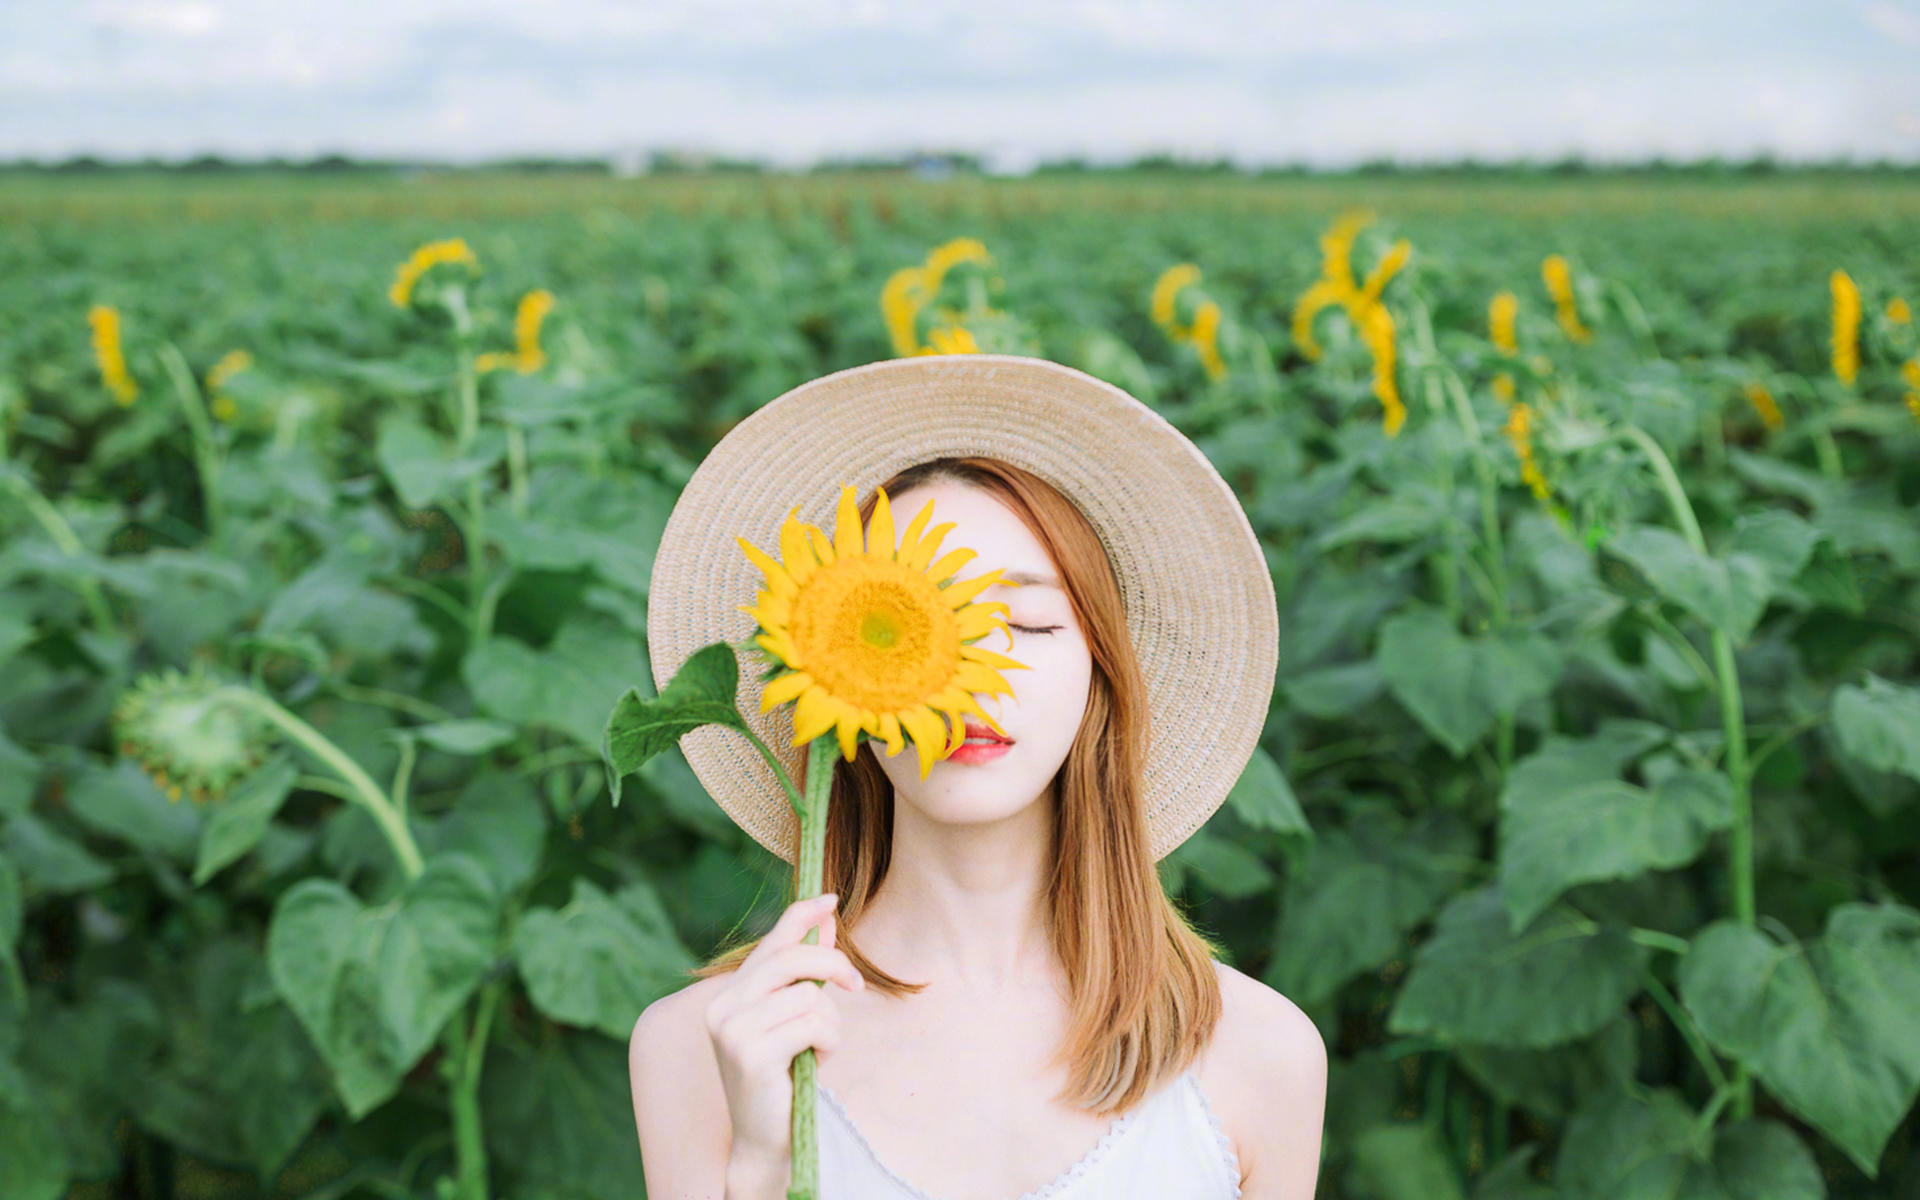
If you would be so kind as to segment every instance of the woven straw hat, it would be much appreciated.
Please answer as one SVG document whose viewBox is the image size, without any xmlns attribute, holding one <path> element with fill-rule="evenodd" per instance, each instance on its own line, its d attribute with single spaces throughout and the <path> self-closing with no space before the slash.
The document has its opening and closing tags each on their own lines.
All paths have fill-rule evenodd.
<svg viewBox="0 0 1920 1200">
<path fill-rule="evenodd" d="M 647 631 L 655 687 L 663 689 L 691 654 L 714 642 L 741 643 L 758 628 L 736 605 L 750 603 L 764 580 L 734 538 L 773 547 L 788 512 L 829 532 L 843 484 L 863 500 L 896 472 L 935 457 L 981 455 L 1007 461 L 1045 480 L 1079 508 L 1103 541 L 1119 582 L 1129 631 L 1147 689 L 1150 727 L 1144 772 L 1150 851 L 1156 861 L 1200 827 L 1222 802 L 1255 750 L 1273 695 L 1279 633 L 1274 589 L 1262 550 L 1234 493 L 1196 446 L 1161 416 L 1122 389 L 1044 358 L 961 353 L 902 357 L 843 370 L 806 382 L 771 401 L 733 427 L 692 474 L 666 524 L 651 573 Z M 774 773 L 746 737 L 710 724 L 683 735 L 679 744 L 702 785 L 729 816 L 770 852 L 789 862 L 798 822 Z M 799 786 L 807 748 L 795 745 L 791 704 L 760 713 L 760 663 L 742 654 L 736 706 Z"/>
</svg>

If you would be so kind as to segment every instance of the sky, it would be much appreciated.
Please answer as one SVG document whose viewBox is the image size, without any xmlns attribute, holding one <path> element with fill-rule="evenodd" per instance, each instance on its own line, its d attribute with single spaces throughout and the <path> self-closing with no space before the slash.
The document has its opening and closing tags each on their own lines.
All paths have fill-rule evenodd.
<svg viewBox="0 0 1920 1200">
<path fill-rule="evenodd" d="M 991 169 L 1013 171 L 1062 156 L 1114 162 L 1147 154 L 1332 168 L 1373 159 L 1683 159 L 1705 156 L 1920 161 L 1920 0 L 1337 0 L 818 0 L 809 4 L 757 0 L 0 0 L 0 159 L 338 153 L 467 161 L 513 155 L 641 155 L 656 149 L 703 151 L 799 168 L 828 156 L 952 150 L 981 155 Z"/>
</svg>

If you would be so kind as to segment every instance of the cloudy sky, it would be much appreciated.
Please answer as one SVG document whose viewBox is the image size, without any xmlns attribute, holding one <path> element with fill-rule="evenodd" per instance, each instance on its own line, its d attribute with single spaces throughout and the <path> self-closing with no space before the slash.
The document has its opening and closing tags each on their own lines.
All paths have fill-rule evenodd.
<svg viewBox="0 0 1920 1200">
<path fill-rule="evenodd" d="M 969 150 L 1008 170 L 1066 154 L 1107 161 L 1147 153 L 1336 165 L 1382 156 L 1412 159 L 1551 157 L 1576 152 L 1598 159 L 1770 152 L 1782 158 L 1920 158 L 1920 0 L 1339 0 L 971 0 L 963 5 L 931 0 L 708 0 L 0 0 L 0 158 L 341 152 L 470 160 L 505 154 L 602 154 L 675 146 L 802 166 L 824 155 L 924 148 Z"/>
</svg>

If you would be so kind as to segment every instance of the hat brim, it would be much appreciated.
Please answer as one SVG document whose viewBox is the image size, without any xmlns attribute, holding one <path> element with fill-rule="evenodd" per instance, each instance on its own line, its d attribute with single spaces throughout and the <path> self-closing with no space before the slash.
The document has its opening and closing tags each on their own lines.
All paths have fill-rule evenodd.
<svg viewBox="0 0 1920 1200">
<path fill-rule="evenodd" d="M 1150 851 L 1156 861 L 1196 830 L 1219 806 L 1251 758 L 1270 708 L 1277 664 L 1277 608 L 1266 558 L 1234 492 L 1195 445 L 1160 415 L 1118 387 L 1050 360 L 1010 355 L 911 355 L 820 376 L 779 396 L 737 424 L 700 463 L 675 504 L 654 557 L 648 601 L 648 648 L 656 688 L 663 688 L 692 654 L 713 642 L 741 643 L 758 628 L 737 606 L 752 603 L 764 579 L 734 539 L 770 548 L 790 510 L 831 534 L 841 488 L 851 484 L 860 497 L 905 468 L 936 457 L 978 455 L 1001 459 L 1046 480 L 1079 508 L 1102 539 L 1120 583 L 1129 633 L 1145 680 L 1151 727 L 1143 772 Z M 769 851 L 789 862 L 798 822 L 775 774 L 745 737 L 717 725 L 684 734 L 679 745 L 701 784 L 729 816 Z M 736 705 L 798 785 L 806 749 L 795 745 L 790 704 L 760 713 L 760 664 L 742 655 Z"/>
</svg>

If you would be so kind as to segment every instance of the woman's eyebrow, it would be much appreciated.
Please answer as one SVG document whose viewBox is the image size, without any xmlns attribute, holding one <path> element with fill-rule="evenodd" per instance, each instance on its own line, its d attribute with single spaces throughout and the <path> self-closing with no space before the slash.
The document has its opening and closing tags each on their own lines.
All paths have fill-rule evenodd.
<svg viewBox="0 0 1920 1200">
<path fill-rule="evenodd" d="M 1021 571 L 1002 574 L 998 582 L 1010 582 L 1017 585 L 1022 585 L 1059 588 L 1059 581 L 1054 576 Z"/>
</svg>

